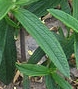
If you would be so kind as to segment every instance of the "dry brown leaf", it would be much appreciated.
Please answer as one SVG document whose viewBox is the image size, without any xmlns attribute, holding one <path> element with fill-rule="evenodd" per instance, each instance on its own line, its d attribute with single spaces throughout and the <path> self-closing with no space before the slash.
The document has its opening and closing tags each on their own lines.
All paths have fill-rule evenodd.
<svg viewBox="0 0 78 89">
<path fill-rule="evenodd" d="M 16 74 L 13 80 L 13 83 L 15 83 L 19 76 L 20 75 L 20 71 L 18 70 L 16 73 Z"/>
</svg>

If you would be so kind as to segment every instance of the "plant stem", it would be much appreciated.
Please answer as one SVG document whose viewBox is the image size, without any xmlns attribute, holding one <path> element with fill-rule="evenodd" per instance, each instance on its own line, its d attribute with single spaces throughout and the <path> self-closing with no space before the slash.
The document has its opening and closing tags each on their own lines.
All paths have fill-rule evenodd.
<svg viewBox="0 0 78 89">
<path fill-rule="evenodd" d="M 26 58 L 25 45 L 25 33 L 23 28 L 21 28 L 20 31 L 20 41 L 21 53 L 21 58 L 20 62 L 26 62 Z"/>
</svg>

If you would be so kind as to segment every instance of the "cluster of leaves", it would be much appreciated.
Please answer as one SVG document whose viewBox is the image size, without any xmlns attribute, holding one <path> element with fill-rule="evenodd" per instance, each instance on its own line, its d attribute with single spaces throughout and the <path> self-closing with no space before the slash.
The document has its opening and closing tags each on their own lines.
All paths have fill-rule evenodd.
<svg viewBox="0 0 78 89">
<path fill-rule="evenodd" d="M 68 2 L 68 0 L 0 0 L 0 40 L 1 38 L 0 47 L 0 80 L 6 84 L 9 84 L 12 80 L 14 76 L 15 72 L 15 63 L 17 58 L 16 55 L 16 49 L 15 45 L 14 36 L 15 29 L 19 29 L 21 28 L 20 24 L 24 27 L 27 32 L 35 39 L 39 46 L 35 51 L 31 57 L 30 57 L 28 62 L 26 63 L 16 64 L 16 66 L 24 75 L 33 76 L 45 76 L 45 81 L 47 88 L 48 89 L 72 89 L 71 85 L 60 76 L 57 72 L 58 69 L 65 77 L 70 77 L 70 73 L 69 66 L 67 59 L 69 59 L 69 58 L 74 51 L 75 48 L 75 51 L 76 59 L 78 59 L 77 50 L 78 52 L 77 47 L 78 42 L 77 35 L 78 29 L 77 10 L 74 9 L 74 16 L 75 17 L 71 16 L 71 11 Z M 66 37 L 65 37 L 61 28 L 59 30 L 59 34 L 52 32 L 39 20 L 39 17 L 46 15 L 48 12 L 61 21 L 66 25 L 68 29 L 67 30 L 68 33 Z M 44 55 L 47 55 L 48 57 L 47 61 L 46 61 L 41 65 L 37 65 L 37 64 Z M 75 34 L 69 35 L 70 29 L 71 28 L 72 28 Z M 59 4 L 61 6 L 61 10 L 54 9 L 52 8 L 56 8 Z M 8 14 L 12 14 L 14 18 L 14 20 L 12 20 L 10 15 Z M 76 60 L 77 65 L 78 67 L 78 60 Z M 78 6 L 74 4 L 74 7 Z"/>
</svg>

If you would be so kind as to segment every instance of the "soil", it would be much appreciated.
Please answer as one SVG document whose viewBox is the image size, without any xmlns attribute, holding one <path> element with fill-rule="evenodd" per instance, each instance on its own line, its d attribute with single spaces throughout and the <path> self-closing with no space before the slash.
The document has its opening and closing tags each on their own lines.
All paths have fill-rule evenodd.
<svg viewBox="0 0 78 89">
<path fill-rule="evenodd" d="M 57 30 L 58 27 L 61 26 L 63 30 L 65 35 L 66 35 L 66 29 L 65 25 L 62 24 L 64 23 L 62 23 L 58 20 L 54 18 L 49 15 L 47 19 L 47 17 L 43 19 L 45 19 L 45 24 L 49 29 L 53 30 Z M 26 34 L 25 39 L 26 46 L 25 44 L 26 49 L 25 47 L 26 53 L 26 58 L 29 59 L 29 58 L 34 51 L 38 46 L 38 45 L 33 38 L 29 35 L 27 36 Z M 31 88 L 29 89 L 46 89 L 46 87 L 44 82 L 44 78 L 41 77 L 40 79 L 32 78 L 30 78 L 31 82 L 31 84 L 30 82 Z M 10 84 L 7 86 L 0 82 L 0 89 L 23 89 L 22 86 L 22 80 L 15 82 Z M 78 71 L 75 67 L 70 69 L 71 76 L 73 76 L 72 79 L 68 80 L 73 86 L 76 86 L 72 89 L 78 89 L 77 86 L 78 84 L 77 84 L 74 82 L 71 81 L 76 81 L 78 77 Z M 16 41 L 18 56 L 18 61 L 21 57 L 20 52 L 20 42 L 19 37 L 18 35 L 18 40 Z M 18 74 L 17 79 L 15 80 L 17 80 L 20 74 Z M 42 61 L 46 59 L 44 57 Z"/>
</svg>

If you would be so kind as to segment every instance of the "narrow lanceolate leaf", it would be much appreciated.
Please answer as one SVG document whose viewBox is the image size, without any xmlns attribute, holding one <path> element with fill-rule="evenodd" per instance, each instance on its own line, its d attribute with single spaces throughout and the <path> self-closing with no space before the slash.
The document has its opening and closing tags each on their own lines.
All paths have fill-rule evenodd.
<svg viewBox="0 0 78 89">
<path fill-rule="evenodd" d="M 76 63 L 78 69 L 78 33 L 75 33 L 74 42 L 74 49 L 75 51 Z"/>
<path fill-rule="evenodd" d="M 41 65 L 31 64 L 16 64 L 16 66 L 20 71 L 26 75 L 33 76 L 42 76 L 47 75 L 51 72 L 50 71 L 47 67 Z"/>
<path fill-rule="evenodd" d="M 78 0 L 74 0 L 73 3 L 73 15 L 78 21 Z"/>
<path fill-rule="evenodd" d="M 53 16 L 61 21 L 66 25 L 71 28 L 76 32 L 78 33 L 78 20 L 75 19 L 75 18 L 68 14 L 60 10 L 52 9 L 48 9 L 48 10 Z"/>
<path fill-rule="evenodd" d="M 62 1 L 62 0 L 40 0 L 36 2 L 31 4 L 27 7 L 25 8 L 27 9 L 39 17 L 43 16 L 48 13 L 46 10 L 46 9 L 50 8 L 54 8 L 59 5 Z M 63 0 L 63 2 L 63 3 L 67 2 Z"/>
<path fill-rule="evenodd" d="M 45 11 L 49 8 L 54 8 L 58 6 L 59 5 L 60 5 L 62 10 L 65 11 L 65 12 L 70 14 L 71 11 L 69 5 L 68 4 L 68 0 L 40 0 L 36 2 L 31 4 L 25 8 L 27 9 L 39 17 L 44 16 L 49 12 Z"/>
<path fill-rule="evenodd" d="M 54 73 L 52 73 L 52 76 L 56 83 L 63 89 L 72 89 L 72 86 L 60 76 L 58 74 Z"/>
<path fill-rule="evenodd" d="M 67 39 L 63 36 L 62 35 L 64 34 L 60 34 L 60 35 L 53 32 L 57 39 L 60 43 L 62 47 L 67 58 L 69 60 L 70 57 L 73 52 L 74 54 L 74 35 L 72 35 L 68 38 Z M 71 50 L 70 51 L 70 49 L 71 49 Z"/>
<path fill-rule="evenodd" d="M 5 43 L 6 36 L 6 32 L 7 28 L 6 30 L 7 26 L 4 20 L 3 20 L 1 21 L 0 22 L 0 65 L 2 61 L 2 57 L 4 56 L 2 56 L 4 51 Z"/>
<path fill-rule="evenodd" d="M 71 14 L 71 10 L 69 5 L 68 0 L 62 0 L 61 4 L 60 7 L 61 5 L 61 10 L 69 14 Z"/>
<path fill-rule="evenodd" d="M 19 26 L 7 16 L 5 16 L 6 22 L 10 25 L 15 28 L 19 28 Z"/>
<path fill-rule="evenodd" d="M 78 69 L 78 33 L 75 33 L 74 36 L 74 48 L 76 60 L 77 67 Z M 73 15 L 78 21 L 78 0 L 73 0 Z"/>
<path fill-rule="evenodd" d="M 40 1 L 38 0 L 17 0 L 16 4 L 21 5 L 27 5 L 37 1 Z"/>
<path fill-rule="evenodd" d="M 69 59 L 72 54 L 73 52 L 74 54 L 74 36 L 71 36 L 67 41 L 65 45 L 63 43 L 63 46 L 62 46 L 67 58 L 69 61 Z M 71 50 L 70 51 L 70 49 L 71 49 Z"/>
<path fill-rule="evenodd" d="M 0 21 L 0 79 L 3 83 L 8 84 L 12 81 L 13 78 L 15 73 L 15 69 L 16 55 L 16 50 L 14 38 L 14 29 L 6 23 L 6 22 L 4 19 Z"/>
<path fill-rule="evenodd" d="M 0 0 L 0 20 L 4 17 L 13 6 L 14 2 L 13 4 L 12 0 Z"/>
<path fill-rule="evenodd" d="M 28 11 L 24 9 L 19 9 L 13 12 L 13 13 L 15 16 L 24 27 L 24 29 L 25 27 L 27 31 L 34 37 L 36 41 L 42 49 L 49 57 L 53 62 L 58 69 L 66 76 L 69 77 L 69 66 L 65 55 L 58 41 L 54 35 L 53 36 L 53 32 L 52 34 L 47 27 L 43 24 L 42 23 L 35 15 Z"/>
<path fill-rule="evenodd" d="M 54 79 L 53 79 L 51 75 L 47 75 L 46 77 L 45 75 L 45 81 L 47 89 L 61 89 L 63 88 L 59 88 L 61 87 L 57 85 Z"/>
</svg>

